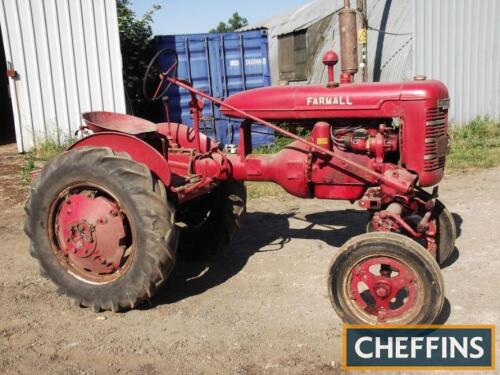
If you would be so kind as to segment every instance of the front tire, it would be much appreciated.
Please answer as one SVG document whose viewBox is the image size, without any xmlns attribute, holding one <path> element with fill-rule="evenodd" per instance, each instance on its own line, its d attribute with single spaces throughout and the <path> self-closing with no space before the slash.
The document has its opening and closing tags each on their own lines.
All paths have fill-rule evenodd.
<svg viewBox="0 0 500 375">
<path fill-rule="evenodd" d="M 431 324 L 437 319 L 444 302 L 444 285 L 438 265 L 428 251 L 408 237 L 393 233 L 377 233 L 364 234 L 354 237 L 344 244 L 330 265 L 328 280 L 328 286 L 331 302 L 339 317 L 345 322 L 353 324 Z"/>
<path fill-rule="evenodd" d="M 33 188 L 25 208 L 27 215 L 25 231 L 31 240 L 31 255 L 38 259 L 42 273 L 46 275 L 67 295 L 79 305 L 91 307 L 96 311 L 105 310 L 121 311 L 133 308 L 155 293 L 166 280 L 176 261 L 177 232 L 174 222 L 174 211 L 165 199 L 164 186 L 160 183 L 156 183 L 148 168 L 144 165 L 133 161 L 126 153 L 115 153 L 109 148 L 84 147 L 65 152 L 47 163 L 41 173 L 39 180 Z"/>
<path fill-rule="evenodd" d="M 439 264 L 442 265 L 450 256 L 455 248 L 456 232 L 455 222 L 452 215 L 441 201 L 436 199 L 435 207 L 432 216 L 436 219 L 437 225 L 437 248 L 436 257 Z"/>
</svg>

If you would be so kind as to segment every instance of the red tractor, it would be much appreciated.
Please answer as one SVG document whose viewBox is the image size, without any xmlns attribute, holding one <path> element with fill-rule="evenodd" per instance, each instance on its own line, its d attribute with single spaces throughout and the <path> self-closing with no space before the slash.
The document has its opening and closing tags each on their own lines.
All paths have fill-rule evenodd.
<svg viewBox="0 0 500 375">
<path fill-rule="evenodd" d="M 344 73 L 341 84 L 333 82 L 333 67 L 338 57 L 331 51 L 325 57 L 330 79 L 326 86 L 286 86 L 261 88 L 239 93 L 222 101 L 193 88 L 189 82 L 175 78 L 176 62 L 159 76 L 161 80 L 152 99 L 160 99 L 170 84 L 189 91 L 193 126 L 168 121 L 156 124 L 142 119 L 117 113 L 93 112 L 84 114 L 85 129 L 93 132 L 75 143 L 65 152 L 47 163 L 34 183 L 26 206 L 27 218 L 25 229 L 31 240 L 31 254 L 38 259 L 41 269 L 62 291 L 81 305 L 100 310 L 120 311 L 134 308 L 157 291 L 167 279 L 175 264 L 178 251 L 213 251 L 226 245 L 237 228 L 246 204 L 245 181 L 273 181 L 296 197 L 356 201 L 371 214 L 366 234 L 354 237 L 343 246 L 330 264 L 328 286 L 333 307 L 342 320 L 352 323 L 431 323 L 438 317 L 444 301 L 444 288 L 439 266 L 454 250 L 455 230 L 453 218 L 437 197 L 437 187 L 430 194 L 422 188 L 435 186 L 442 180 L 449 141 L 447 129 L 448 90 L 440 81 L 423 80 L 401 83 L 351 83 Z M 216 142 L 200 132 L 200 120 L 205 98 L 219 106 L 225 115 L 242 120 L 236 154 L 227 154 Z M 252 154 L 252 125 L 256 123 L 270 127 L 280 134 L 292 138 L 293 142 L 275 155 Z M 302 138 L 280 127 L 282 123 L 310 128 L 310 136 Z"/>
</svg>

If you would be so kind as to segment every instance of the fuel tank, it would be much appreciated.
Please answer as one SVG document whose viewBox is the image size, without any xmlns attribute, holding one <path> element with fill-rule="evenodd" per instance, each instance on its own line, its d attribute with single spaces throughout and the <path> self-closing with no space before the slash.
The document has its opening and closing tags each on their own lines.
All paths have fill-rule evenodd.
<svg viewBox="0 0 500 375">
<path fill-rule="evenodd" d="M 415 81 L 400 83 L 365 83 L 343 84 L 337 87 L 329 87 L 317 85 L 305 86 L 280 86 L 260 88 L 238 93 L 227 98 L 224 103 L 266 120 L 298 120 L 343 117 L 392 117 L 401 115 L 402 108 L 395 102 L 402 101 L 416 101 L 447 97 L 448 95 L 446 86 L 439 81 L 430 80 L 428 81 Z M 245 117 L 230 109 L 222 107 L 223 114 L 232 117 L 243 118 Z"/>
</svg>

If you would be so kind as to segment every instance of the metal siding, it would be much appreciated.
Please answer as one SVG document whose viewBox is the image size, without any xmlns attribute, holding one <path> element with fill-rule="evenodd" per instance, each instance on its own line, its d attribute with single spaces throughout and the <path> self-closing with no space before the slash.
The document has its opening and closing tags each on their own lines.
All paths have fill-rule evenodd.
<svg viewBox="0 0 500 375">
<path fill-rule="evenodd" d="M 414 74 L 424 74 L 429 78 L 442 80 L 448 87 L 451 100 L 450 121 L 458 126 L 462 125 L 472 120 L 477 116 L 490 116 L 496 119 L 500 118 L 500 54 L 500 4 L 495 0 L 484 0 L 480 2 L 472 0 L 413 0 L 414 38 L 414 47 L 413 70 Z"/>
<path fill-rule="evenodd" d="M 190 80 L 195 87 L 219 98 L 225 98 L 241 91 L 270 85 L 270 78 L 268 58 L 267 37 L 266 33 L 261 31 L 199 34 L 155 36 L 155 49 L 169 48 L 175 50 L 179 56 L 178 76 Z M 215 118 L 215 125 L 210 120 L 206 120 L 206 128 L 201 130 L 211 137 L 215 137 L 211 128 L 215 128 L 217 140 L 224 144 L 237 144 L 239 137 L 239 125 L 241 121 L 228 118 L 221 113 L 219 108 L 206 100 L 202 116 L 209 118 Z M 189 125 L 192 123 L 189 103 L 191 99 L 188 92 L 173 85 L 166 94 L 169 98 L 168 103 L 171 120 Z M 274 143 L 273 130 L 259 125 L 255 125 L 251 128 L 266 134 L 254 133 L 252 139 L 255 146 Z M 171 63 L 169 56 L 164 55 L 160 60 L 161 67 L 166 70 Z"/>
<path fill-rule="evenodd" d="M 343 0 L 317 0 L 303 6 L 280 15 L 274 16 L 262 22 L 245 27 L 240 30 L 249 30 L 263 28 L 268 29 L 269 53 L 272 81 L 273 85 L 280 85 L 279 66 L 278 62 L 280 53 L 278 36 L 307 28 L 307 33 L 320 31 L 321 35 L 315 51 L 308 51 L 311 57 L 310 77 L 302 82 L 290 82 L 290 84 L 311 84 L 326 83 L 327 79 L 326 67 L 322 64 L 322 55 L 328 50 L 332 49 L 338 52 L 340 48 L 338 34 L 338 17 L 336 13 L 344 6 Z M 368 79 L 373 81 L 374 71 L 374 63 L 377 57 L 380 63 L 379 81 L 399 81 L 412 79 L 412 62 L 413 48 L 412 21 L 412 0 L 392 0 L 390 3 L 387 21 L 384 25 L 381 25 L 382 16 L 388 0 L 367 0 L 369 24 L 372 28 L 368 30 Z M 326 27 L 310 27 L 317 25 L 333 15 L 332 20 Z M 380 32 L 373 29 L 379 29 L 383 27 L 387 33 L 379 39 Z M 335 70 L 335 78 L 339 80 L 340 68 L 338 65 Z M 359 73 L 355 79 L 360 80 Z M 376 48 L 380 42 L 380 48 Z M 353 2 L 352 7 L 356 6 Z"/>
<path fill-rule="evenodd" d="M 27 151 L 38 143 L 46 139 L 63 142 L 75 132 L 81 124 L 80 113 L 92 110 L 104 110 L 125 112 L 125 99 L 122 75 L 122 65 L 119 38 L 116 5 L 115 0 L 84 0 L 80 1 L 66 0 L 0 0 L 0 20 L 7 62 L 12 62 L 13 67 L 18 73 L 18 78 L 9 82 L 13 108 L 17 145 L 20 152 Z"/>
</svg>

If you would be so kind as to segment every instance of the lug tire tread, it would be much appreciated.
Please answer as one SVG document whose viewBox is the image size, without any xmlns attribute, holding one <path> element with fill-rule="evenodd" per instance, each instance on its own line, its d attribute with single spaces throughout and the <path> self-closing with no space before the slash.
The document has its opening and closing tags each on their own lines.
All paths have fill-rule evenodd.
<svg viewBox="0 0 500 375">
<path fill-rule="evenodd" d="M 47 163 L 25 206 L 27 217 L 25 225 L 25 232 L 31 240 L 30 254 L 39 261 L 42 274 L 46 274 L 64 293 L 74 300 L 75 304 L 90 307 L 95 311 L 112 310 L 116 312 L 135 308 L 144 300 L 151 297 L 164 283 L 175 264 L 177 240 L 177 229 L 173 223 L 173 206 L 168 202 L 164 187 L 160 182 L 156 182 L 148 168 L 144 165 L 136 162 L 126 153 L 115 153 L 108 147 L 83 147 L 64 152 Z M 50 202 L 46 192 L 51 185 L 58 183 L 58 179 L 65 178 L 64 173 L 72 170 L 82 170 L 87 174 L 94 172 L 107 183 L 120 188 L 121 199 L 127 201 L 128 213 L 137 224 L 136 252 L 127 272 L 118 279 L 107 284 L 92 286 L 73 277 L 66 273 L 52 252 L 43 220 L 43 215 L 48 213 Z"/>
</svg>

